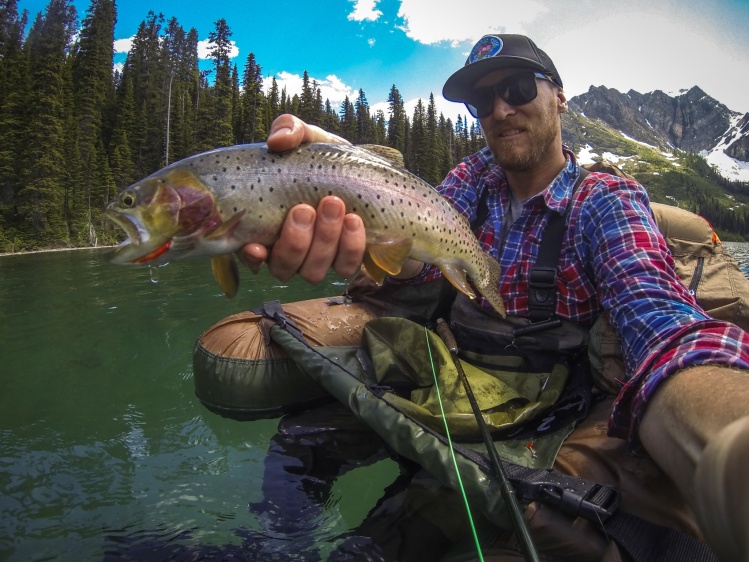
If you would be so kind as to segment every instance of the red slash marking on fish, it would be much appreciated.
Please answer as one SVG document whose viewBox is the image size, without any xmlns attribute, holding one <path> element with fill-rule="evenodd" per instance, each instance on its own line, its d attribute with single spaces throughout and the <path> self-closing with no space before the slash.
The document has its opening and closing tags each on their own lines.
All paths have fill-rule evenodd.
<svg viewBox="0 0 749 562">
<path fill-rule="evenodd" d="M 140 258 L 131 261 L 131 263 L 138 264 L 147 262 L 152 260 L 160 256 L 166 252 L 170 247 L 173 241 L 169 240 L 161 246 L 156 249 L 152 252 Z"/>
</svg>

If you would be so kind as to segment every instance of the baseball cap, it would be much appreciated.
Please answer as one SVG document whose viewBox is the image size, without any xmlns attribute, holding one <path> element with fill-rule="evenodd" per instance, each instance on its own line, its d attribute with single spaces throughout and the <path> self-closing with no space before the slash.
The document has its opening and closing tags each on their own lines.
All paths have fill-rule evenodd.
<svg viewBox="0 0 749 562">
<path fill-rule="evenodd" d="M 545 52 L 538 48 L 532 40 L 525 36 L 513 34 L 484 35 L 473 47 L 463 67 L 450 76 L 443 87 L 443 97 L 452 101 L 463 102 L 472 90 L 477 80 L 488 73 L 498 69 L 512 67 L 523 67 L 546 74 L 561 88 L 563 83 L 551 59 Z"/>
</svg>

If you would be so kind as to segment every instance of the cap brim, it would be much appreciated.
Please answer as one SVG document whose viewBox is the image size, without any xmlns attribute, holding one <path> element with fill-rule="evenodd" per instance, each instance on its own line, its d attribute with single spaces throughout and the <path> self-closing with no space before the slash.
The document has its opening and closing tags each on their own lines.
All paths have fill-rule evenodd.
<svg viewBox="0 0 749 562">
<path fill-rule="evenodd" d="M 527 68 L 542 72 L 546 71 L 545 67 L 535 61 L 521 57 L 504 56 L 487 58 L 467 65 L 455 72 L 448 78 L 443 87 L 442 94 L 445 99 L 456 102 L 464 102 L 473 89 L 476 82 L 482 77 L 492 71 L 505 68 Z"/>
</svg>

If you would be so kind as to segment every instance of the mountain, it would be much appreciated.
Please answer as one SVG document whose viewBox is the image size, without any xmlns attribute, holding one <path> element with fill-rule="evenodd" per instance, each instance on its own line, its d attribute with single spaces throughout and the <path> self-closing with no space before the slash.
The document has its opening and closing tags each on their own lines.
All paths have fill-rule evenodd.
<svg viewBox="0 0 749 562">
<path fill-rule="evenodd" d="M 614 129 L 636 140 L 656 146 L 663 150 L 676 149 L 701 155 L 712 165 L 717 167 L 723 176 L 731 180 L 749 181 L 749 114 L 742 115 L 729 109 L 696 86 L 674 97 L 659 90 L 644 94 L 631 90 L 625 94 L 603 86 L 591 87 L 587 93 L 573 97 L 570 101 L 570 109 L 590 119 L 597 119 Z"/>
<path fill-rule="evenodd" d="M 749 116 L 732 111 L 696 86 L 675 96 L 659 91 L 642 94 L 632 90 L 626 93 L 601 86 L 590 88 L 587 93 L 569 99 L 569 112 L 563 116 L 563 141 L 574 150 L 582 163 L 598 160 L 609 161 L 635 177 L 648 189 L 652 200 L 679 206 L 701 214 L 710 220 L 724 239 L 749 240 Z"/>
</svg>

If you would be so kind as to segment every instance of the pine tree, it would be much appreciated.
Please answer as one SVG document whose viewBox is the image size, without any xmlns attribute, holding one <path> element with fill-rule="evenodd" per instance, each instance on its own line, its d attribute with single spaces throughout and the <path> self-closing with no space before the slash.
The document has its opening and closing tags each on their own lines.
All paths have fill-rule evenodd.
<svg viewBox="0 0 749 562">
<path fill-rule="evenodd" d="M 44 15 L 39 14 L 32 26 L 25 46 L 28 51 L 31 87 L 27 101 L 27 133 L 22 175 L 23 185 L 17 195 L 18 211 L 24 222 L 22 228 L 31 246 L 51 247 L 69 241 L 64 214 L 64 187 L 66 175 L 66 164 L 64 150 L 66 143 L 66 124 L 70 122 L 71 109 L 64 101 L 71 98 L 65 90 L 70 88 L 69 69 L 66 63 L 77 22 L 76 11 L 70 0 L 50 0 Z"/>
<path fill-rule="evenodd" d="M 340 114 L 340 126 L 341 136 L 351 142 L 356 142 L 357 134 L 357 119 L 354 106 L 350 101 L 347 95 L 341 105 Z"/>
<path fill-rule="evenodd" d="M 106 180 L 108 165 L 102 135 L 105 118 L 104 112 L 111 107 L 113 98 L 113 79 L 112 70 L 114 31 L 116 17 L 114 0 L 93 0 L 82 25 L 78 47 L 73 58 L 72 72 L 77 136 L 77 152 L 75 160 L 68 166 L 79 165 L 79 179 L 72 194 L 73 204 L 67 210 L 67 217 L 75 239 L 90 244 L 95 244 L 95 232 L 99 222 L 100 212 L 114 194 L 114 185 L 110 185 Z"/>
<path fill-rule="evenodd" d="M 15 250 L 16 225 L 18 218 L 15 207 L 15 197 L 21 186 L 20 156 L 24 151 L 23 134 L 26 126 L 25 103 L 29 94 L 29 69 L 23 48 L 23 35 L 27 22 L 26 11 L 20 17 L 17 11 L 17 0 L 0 3 L 0 250 Z"/>
<path fill-rule="evenodd" d="M 160 34 L 164 19 L 163 15 L 150 11 L 146 20 L 140 24 L 125 62 L 122 76 L 121 85 L 131 79 L 134 96 L 134 117 L 131 130 L 126 131 L 131 148 L 136 177 L 143 177 L 153 172 L 164 164 L 167 97 L 168 81 L 168 71 L 163 59 Z"/>
<path fill-rule="evenodd" d="M 225 19 L 222 18 L 215 22 L 215 30 L 209 33 L 210 53 L 214 63 L 215 77 L 213 103 L 213 120 L 210 137 L 206 142 L 214 147 L 229 146 L 233 144 L 232 118 L 232 105 L 233 91 L 231 79 L 230 58 L 232 46 L 230 40 L 232 33 Z"/>
<path fill-rule="evenodd" d="M 266 132 L 265 101 L 262 90 L 262 68 L 257 64 L 254 53 L 249 53 L 245 66 L 243 77 L 243 86 L 242 103 L 244 120 L 242 134 L 240 142 L 245 143 L 251 143 L 266 139 Z"/>
<path fill-rule="evenodd" d="M 354 107 L 356 123 L 356 131 L 355 142 L 359 144 L 370 144 L 374 142 L 374 136 L 373 123 L 368 102 L 363 89 L 360 89 Z"/>
<path fill-rule="evenodd" d="M 393 85 L 388 96 L 389 111 L 388 130 L 387 128 L 388 145 L 396 149 L 405 154 L 406 150 L 405 139 L 407 123 L 406 122 L 406 114 L 403 100 L 397 88 Z"/>
<path fill-rule="evenodd" d="M 315 95 L 307 70 L 304 70 L 302 80 L 302 89 L 299 104 L 298 114 L 301 119 L 311 124 L 319 124 L 316 121 L 317 112 L 315 106 Z"/>
</svg>

